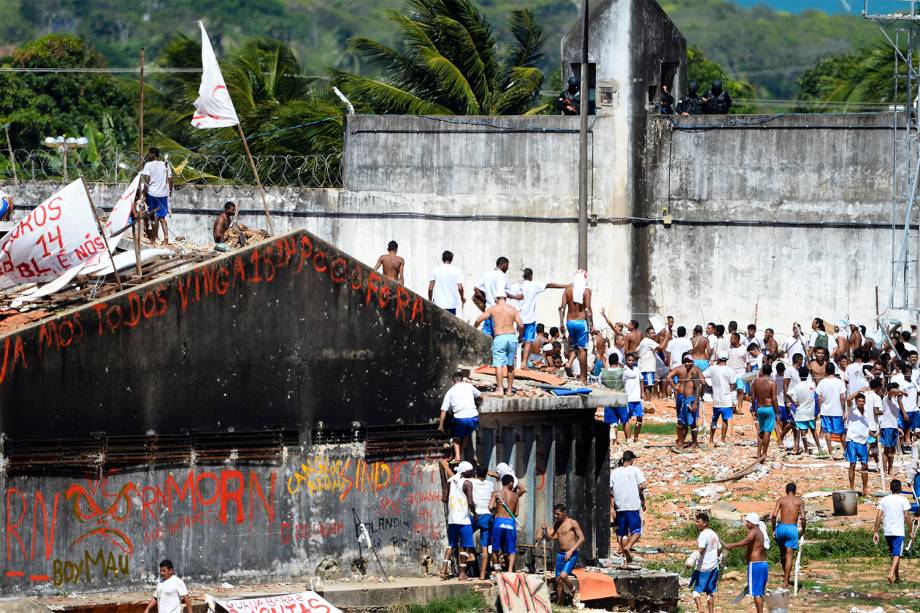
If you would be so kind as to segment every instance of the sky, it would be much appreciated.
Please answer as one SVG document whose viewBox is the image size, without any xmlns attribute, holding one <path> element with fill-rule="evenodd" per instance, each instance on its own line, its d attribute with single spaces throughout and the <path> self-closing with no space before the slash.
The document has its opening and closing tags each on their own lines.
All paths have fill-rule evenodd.
<svg viewBox="0 0 920 613">
<path fill-rule="evenodd" d="M 860 15 L 864 5 L 864 0 L 732 0 L 738 4 L 745 6 L 751 6 L 759 4 L 766 5 L 778 10 L 793 12 L 799 12 L 810 9 L 816 9 L 831 13 L 842 13 L 847 12 Z M 870 12 L 886 12 L 909 7 L 909 3 L 902 0 L 869 0 Z"/>
</svg>

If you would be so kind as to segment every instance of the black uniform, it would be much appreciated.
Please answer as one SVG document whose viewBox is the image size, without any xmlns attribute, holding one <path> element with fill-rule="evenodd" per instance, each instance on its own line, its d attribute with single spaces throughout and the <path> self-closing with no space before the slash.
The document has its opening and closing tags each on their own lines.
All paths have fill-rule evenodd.
<svg viewBox="0 0 920 613">
<path fill-rule="evenodd" d="M 717 80 L 713 82 L 711 90 L 704 95 L 706 101 L 704 107 L 704 112 L 708 114 L 728 114 L 732 105 L 732 101 L 730 96 L 727 92 L 723 90 L 721 81 Z"/>
<path fill-rule="evenodd" d="M 566 90 L 563 90 L 557 98 L 555 103 L 556 109 L 564 115 L 580 115 L 580 92 L 577 79 L 571 76 L 568 80 L 568 86 Z"/>
<path fill-rule="evenodd" d="M 703 114 L 703 103 L 701 98 L 698 93 L 699 88 L 697 83 L 691 82 L 688 88 L 688 94 L 679 100 L 676 107 L 676 113 L 682 115 L 686 114 L 693 115 Z"/>
</svg>

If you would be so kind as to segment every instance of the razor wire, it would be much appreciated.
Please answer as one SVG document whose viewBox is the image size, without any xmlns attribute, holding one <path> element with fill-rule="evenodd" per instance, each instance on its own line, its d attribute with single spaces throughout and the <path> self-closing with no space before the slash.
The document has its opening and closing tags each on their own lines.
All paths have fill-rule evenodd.
<svg viewBox="0 0 920 613">
<path fill-rule="evenodd" d="M 290 188 L 337 188 L 343 186 L 342 153 L 301 155 L 258 155 L 252 156 L 261 181 L 265 187 Z M 175 186 L 255 186 L 256 182 L 248 158 L 242 154 L 221 155 L 182 151 L 167 152 Z M 0 150 L 0 185 L 8 185 L 16 182 L 43 182 L 56 184 L 65 182 L 64 157 L 59 151 L 44 150 L 14 149 L 11 156 L 9 150 Z M 68 153 L 66 177 L 71 181 L 81 176 L 89 183 L 123 184 L 129 182 L 140 168 L 137 152 L 115 151 L 104 156 L 87 156 L 85 150 Z"/>
</svg>

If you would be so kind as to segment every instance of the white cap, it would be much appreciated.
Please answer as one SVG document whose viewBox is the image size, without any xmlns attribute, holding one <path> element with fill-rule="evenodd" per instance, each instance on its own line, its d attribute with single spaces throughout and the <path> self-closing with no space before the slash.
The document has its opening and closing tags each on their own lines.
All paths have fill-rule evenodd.
<svg viewBox="0 0 920 613">
<path fill-rule="evenodd" d="M 461 474 L 473 470 L 473 466 L 470 462 L 466 461 L 461 461 L 457 467 L 456 472 L 457 474 Z"/>
<path fill-rule="evenodd" d="M 749 512 L 745 517 L 745 521 L 757 525 L 760 521 L 760 516 L 755 512 Z"/>
<path fill-rule="evenodd" d="M 724 351 L 720 351 L 717 355 L 717 361 L 727 361 L 729 357 L 728 353 Z"/>
</svg>

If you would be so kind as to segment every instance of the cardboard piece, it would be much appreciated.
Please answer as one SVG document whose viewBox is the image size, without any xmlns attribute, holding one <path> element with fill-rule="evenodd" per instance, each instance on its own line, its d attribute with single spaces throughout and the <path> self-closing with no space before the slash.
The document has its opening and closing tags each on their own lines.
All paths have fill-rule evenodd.
<svg viewBox="0 0 920 613">
<path fill-rule="evenodd" d="M 530 370 L 516 369 L 514 373 L 515 379 L 521 379 L 537 381 L 543 383 L 554 386 L 563 386 L 567 381 L 553 374 Z M 487 365 L 476 368 L 476 372 L 482 374 L 494 375 L 496 370 L 492 367 Z"/>
<path fill-rule="evenodd" d="M 580 600 L 585 601 L 618 597 L 616 586 L 613 578 L 605 573 L 595 572 L 590 572 L 581 568 L 577 568 L 572 572 L 578 581 L 578 591 Z"/>
<path fill-rule="evenodd" d="M 513 573 L 500 573 L 496 575 L 501 610 L 505 613 L 553 613 L 548 588 L 542 576 L 535 574 Z"/>
<path fill-rule="evenodd" d="M 297 593 L 244 599 L 222 600 L 213 599 L 215 603 L 224 610 L 230 613 L 342 613 L 340 609 L 335 607 L 315 592 L 311 591 Z"/>
</svg>

